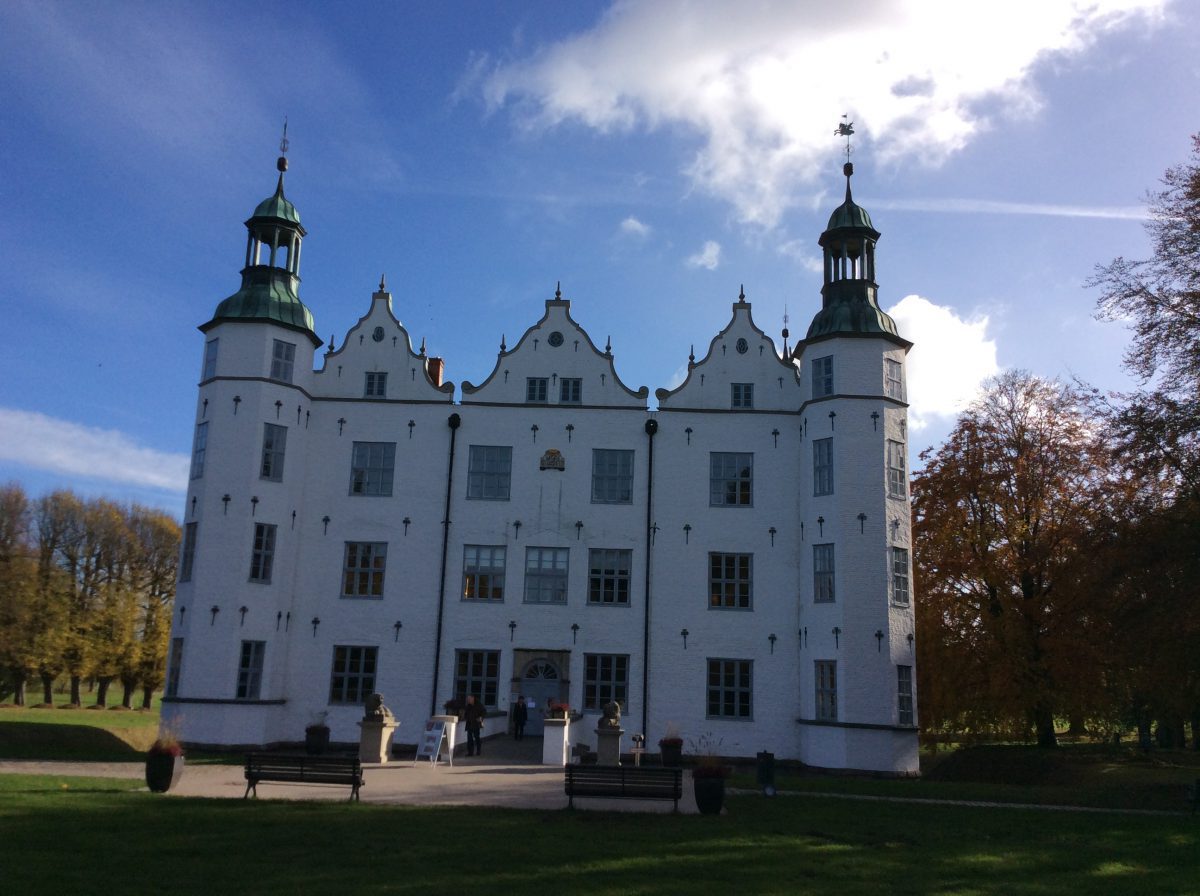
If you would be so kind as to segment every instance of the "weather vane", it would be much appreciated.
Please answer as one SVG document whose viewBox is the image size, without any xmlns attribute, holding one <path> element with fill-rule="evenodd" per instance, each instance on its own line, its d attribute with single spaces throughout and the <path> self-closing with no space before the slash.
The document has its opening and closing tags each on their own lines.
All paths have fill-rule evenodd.
<svg viewBox="0 0 1200 896">
<path fill-rule="evenodd" d="M 282 175 L 287 169 L 288 165 L 286 156 L 289 146 L 289 142 L 287 138 L 287 118 L 285 117 L 283 132 L 280 143 L 280 150 L 281 154 L 277 162 L 277 169 Z"/>
<path fill-rule="evenodd" d="M 844 114 L 841 116 L 843 120 L 839 125 L 834 136 L 844 136 L 846 139 L 846 145 L 845 150 L 847 163 L 849 163 L 850 156 L 853 150 L 851 144 L 850 138 L 854 133 L 853 122 L 847 121 L 848 115 Z"/>
</svg>

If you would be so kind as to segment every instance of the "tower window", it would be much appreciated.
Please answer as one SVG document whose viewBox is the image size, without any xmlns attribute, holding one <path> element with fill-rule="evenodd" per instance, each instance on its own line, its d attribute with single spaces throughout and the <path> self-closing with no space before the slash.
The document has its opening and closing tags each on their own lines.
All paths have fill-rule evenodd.
<svg viewBox="0 0 1200 896">
<path fill-rule="evenodd" d="M 736 409 L 750 409 L 754 408 L 753 383 L 731 383 L 731 408 Z"/>
<path fill-rule="evenodd" d="M 891 598 L 893 603 L 903 605 L 909 605 L 909 578 L 908 571 L 909 561 L 907 548 L 893 547 L 891 551 L 892 569 L 892 579 Z"/>
<path fill-rule="evenodd" d="M 264 432 L 260 475 L 262 479 L 273 481 L 282 481 L 286 445 L 287 427 L 266 423 L 264 427 Z"/>
<path fill-rule="evenodd" d="M 886 444 L 887 454 L 887 477 L 888 493 L 890 497 L 902 499 L 906 497 L 905 457 L 904 443 L 892 440 L 888 440 Z"/>
<path fill-rule="evenodd" d="M 203 422 L 196 426 L 192 459 L 190 478 L 195 479 L 202 478 L 204 471 L 206 452 L 208 422 Z"/>
<path fill-rule="evenodd" d="M 219 339 L 214 338 L 206 343 L 202 375 L 202 380 L 208 380 L 215 376 Z"/>
<path fill-rule="evenodd" d="M 818 398 L 832 395 L 834 391 L 833 366 L 833 356 L 826 356 L 812 360 L 812 398 Z"/>
<path fill-rule="evenodd" d="M 902 366 L 900 362 L 888 357 L 885 361 L 885 393 L 887 397 L 902 401 L 904 400 L 904 393 L 902 375 Z"/>
<path fill-rule="evenodd" d="M 813 558 L 814 568 L 814 602 L 821 603 L 830 603 L 835 601 L 834 544 L 819 544 L 814 546 Z"/>
<path fill-rule="evenodd" d="M 364 397 L 369 397 L 382 398 L 386 397 L 387 372 L 366 372 L 365 377 Z"/>
<path fill-rule="evenodd" d="M 815 699 L 816 719 L 824 721 L 836 721 L 838 717 L 837 708 L 837 690 L 836 661 L 815 661 Z"/>
<path fill-rule="evenodd" d="M 292 383 L 295 355 L 295 344 L 289 343 L 279 340 L 274 340 L 272 361 L 270 375 L 270 379 Z"/>
<path fill-rule="evenodd" d="M 276 526 L 267 524 L 256 524 L 252 551 L 249 581 L 262 584 L 270 584 L 272 575 L 273 559 L 275 547 Z"/>
<path fill-rule="evenodd" d="M 813 468 L 814 496 L 834 494 L 832 438 L 813 440 Z"/>
<path fill-rule="evenodd" d="M 264 661 L 265 647 L 265 641 L 241 641 L 241 647 L 236 694 L 236 698 L 240 700 L 259 700 Z"/>
<path fill-rule="evenodd" d="M 185 526 L 181 557 L 179 568 L 179 582 L 189 582 L 192 578 L 198 524 L 194 522 L 189 522 Z"/>
<path fill-rule="evenodd" d="M 897 665 L 898 711 L 898 724 L 902 726 L 913 726 L 915 721 L 914 717 L 912 667 L 908 665 Z"/>
</svg>

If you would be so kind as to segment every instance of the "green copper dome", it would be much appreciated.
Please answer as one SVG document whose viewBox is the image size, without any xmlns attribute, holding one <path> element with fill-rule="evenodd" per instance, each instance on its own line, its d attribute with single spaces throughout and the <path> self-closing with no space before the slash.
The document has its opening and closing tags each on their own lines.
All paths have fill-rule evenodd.
<svg viewBox="0 0 1200 896">
<path fill-rule="evenodd" d="M 870 230 L 874 230 L 870 217 L 866 210 L 854 203 L 849 196 L 849 190 L 847 190 L 847 198 L 844 204 L 835 210 L 828 221 L 827 231 L 842 228 L 864 228 Z"/>
<path fill-rule="evenodd" d="M 300 226 L 300 217 L 294 205 L 284 197 L 283 186 L 283 174 L 281 173 L 278 181 L 277 188 L 274 194 L 261 202 L 256 208 L 250 220 L 265 218 L 279 219 Z"/>
<path fill-rule="evenodd" d="M 315 337 L 313 316 L 301 300 L 277 279 L 272 278 L 264 282 L 245 283 L 245 276 L 242 288 L 219 304 L 214 314 L 212 322 L 235 320 L 272 322 L 311 334 Z"/>
</svg>

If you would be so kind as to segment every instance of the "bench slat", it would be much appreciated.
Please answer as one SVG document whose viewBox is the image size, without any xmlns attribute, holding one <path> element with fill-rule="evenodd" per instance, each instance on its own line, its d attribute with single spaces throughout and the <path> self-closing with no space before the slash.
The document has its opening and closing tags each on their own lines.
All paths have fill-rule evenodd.
<svg viewBox="0 0 1200 896">
<path fill-rule="evenodd" d="M 246 756 L 245 777 L 248 783 L 244 799 L 252 792 L 257 796 L 257 784 L 261 782 L 333 784 L 344 784 L 352 787 L 351 800 L 359 800 L 359 789 L 363 783 L 361 761 L 356 757 L 332 756 L 318 756 L 252 753 Z"/>
<path fill-rule="evenodd" d="M 613 798 L 620 799 L 660 799 L 673 801 L 675 810 L 682 795 L 682 770 L 671 768 L 651 768 L 612 766 L 597 766 L 567 765 L 565 772 L 565 790 L 571 808 L 575 797 Z"/>
</svg>

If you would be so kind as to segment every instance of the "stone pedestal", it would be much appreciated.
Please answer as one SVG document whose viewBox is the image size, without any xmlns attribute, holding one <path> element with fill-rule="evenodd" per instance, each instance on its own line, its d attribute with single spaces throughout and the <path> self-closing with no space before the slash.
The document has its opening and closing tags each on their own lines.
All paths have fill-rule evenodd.
<svg viewBox="0 0 1200 896">
<path fill-rule="evenodd" d="M 366 763 L 385 763 L 389 761 L 391 741 L 398 724 L 394 722 L 363 720 L 358 723 L 361 730 L 360 737 L 360 761 Z"/>
<path fill-rule="evenodd" d="M 544 723 L 542 764 L 562 767 L 567 764 L 569 755 L 569 743 L 570 721 L 566 719 L 545 719 Z"/>
<path fill-rule="evenodd" d="M 597 739 L 597 765 L 604 766 L 619 766 L 621 753 L 621 738 L 624 732 L 622 728 L 595 728 Z"/>
</svg>

